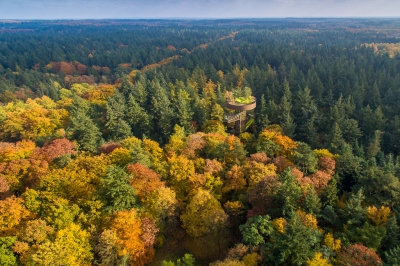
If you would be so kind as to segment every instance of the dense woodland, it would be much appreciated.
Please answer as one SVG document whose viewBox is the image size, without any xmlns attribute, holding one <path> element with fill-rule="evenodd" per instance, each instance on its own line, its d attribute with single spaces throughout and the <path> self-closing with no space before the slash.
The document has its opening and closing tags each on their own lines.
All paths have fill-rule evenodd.
<svg viewBox="0 0 400 266">
<path fill-rule="evenodd" d="M 0 21 L 0 265 L 215 265 L 400 265 L 400 51 L 400 19 L 316 19 L 232 20 Z M 250 90 L 257 99 L 254 120 L 243 133 L 234 136 L 223 120 L 231 111 L 226 108 L 226 91 L 239 93 Z"/>
</svg>

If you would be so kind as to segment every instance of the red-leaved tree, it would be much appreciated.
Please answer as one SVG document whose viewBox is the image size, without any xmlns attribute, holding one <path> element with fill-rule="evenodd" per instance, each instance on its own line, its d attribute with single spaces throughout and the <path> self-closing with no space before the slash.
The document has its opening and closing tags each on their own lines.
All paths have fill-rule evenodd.
<svg viewBox="0 0 400 266">
<path fill-rule="evenodd" d="M 338 253 L 337 261 L 339 265 L 366 266 L 374 266 L 383 265 L 380 257 L 376 253 L 376 252 L 362 245 L 358 244 L 354 244 L 344 248 Z"/>
</svg>

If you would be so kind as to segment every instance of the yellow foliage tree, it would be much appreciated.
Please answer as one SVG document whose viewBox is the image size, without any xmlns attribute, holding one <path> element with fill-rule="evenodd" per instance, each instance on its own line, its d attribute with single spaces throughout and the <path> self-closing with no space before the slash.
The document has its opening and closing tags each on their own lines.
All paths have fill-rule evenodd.
<svg viewBox="0 0 400 266">
<path fill-rule="evenodd" d="M 53 192 L 46 191 L 42 191 L 38 194 L 36 199 L 30 199 L 33 205 L 40 204 L 39 211 L 42 219 L 43 219 L 51 226 L 57 229 L 63 229 L 69 226 L 75 219 L 80 211 L 80 208 L 75 204 L 71 204 L 67 199 L 60 197 Z M 30 196 L 35 196 L 34 194 Z"/>
<path fill-rule="evenodd" d="M 302 222 L 305 226 L 311 227 L 317 229 L 318 229 L 318 224 L 317 220 L 315 216 L 311 214 L 307 214 L 306 212 L 299 210 L 296 211 L 296 212 L 300 218 Z"/>
<path fill-rule="evenodd" d="M 90 89 L 89 86 L 85 86 L 85 84 L 83 84 L 75 83 L 71 85 L 70 90 L 74 92 L 78 95 L 81 96 L 86 93 L 89 92 Z"/>
<path fill-rule="evenodd" d="M 226 223 L 227 217 L 218 200 L 213 197 L 210 192 L 205 190 L 199 189 L 186 207 L 185 213 L 181 216 L 181 220 L 186 231 L 190 236 L 196 237 L 200 237 L 210 233 L 215 232 L 222 226 Z"/>
<path fill-rule="evenodd" d="M 56 109 L 56 104 L 50 99 L 44 96 L 40 99 L 33 100 L 29 99 L 27 101 L 23 106 L 11 106 L 5 109 L 9 110 L 6 114 L 5 120 L 3 122 L 0 127 L 0 138 L 15 140 L 35 140 L 41 137 L 48 137 L 52 136 L 67 123 L 68 113 L 65 109 Z"/>
<path fill-rule="evenodd" d="M 213 83 L 211 79 L 208 80 L 210 81 L 208 81 L 203 89 L 203 96 L 202 103 L 205 109 L 209 113 L 211 113 L 212 106 L 216 103 L 216 95 L 215 90 L 217 86 L 217 85 Z"/>
<path fill-rule="evenodd" d="M 336 156 L 329 151 L 330 150 L 324 149 L 317 149 L 313 150 L 319 158 L 322 157 L 328 157 L 334 159 Z"/>
<path fill-rule="evenodd" d="M 336 241 L 331 233 L 327 233 L 324 238 L 324 239 L 323 243 L 327 246 L 331 248 L 332 250 L 336 252 L 340 250 L 341 248 L 341 241 L 340 239 L 336 239 Z"/>
<path fill-rule="evenodd" d="M 72 223 L 67 227 L 57 232 L 56 237 L 54 242 L 47 241 L 39 246 L 37 252 L 31 256 L 31 260 L 38 265 L 48 266 L 59 265 L 81 266 L 92 265 L 93 256 L 89 240 L 90 234 L 86 231 L 81 229 L 79 225 Z"/>
<path fill-rule="evenodd" d="M 256 266 L 258 265 L 259 255 L 255 252 L 248 254 L 244 256 L 242 260 L 246 266 Z"/>
<path fill-rule="evenodd" d="M 278 144 L 281 148 L 281 154 L 277 154 L 280 155 L 282 155 L 288 157 L 293 154 L 293 150 L 299 145 L 296 142 L 287 136 L 280 135 L 276 135 L 274 138 L 274 142 Z"/>
<path fill-rule="evenodd" d="M 158 143 L 152 140 L 148 139 L 144 139 L 142 142 L 142 146 L 145 152 L 146 152 L 150 155 L 151 155 L 152 164 L 152 168 L 159 174 L 164 177 L 168 176 L 167 175 L 167 164 L 164 153 L 163 149 L 160 147 Z"/>
<path fill-rule="evenodd" d="M 165 150 L 168 152 L 173 153 L 171 152 L 177 153 L 179 154 L 181 150 L 183 150 L 185 146 L 185 134 L 184 127 L 180 127 L 179 125 L 175 125 L 174 128 L 174 133 L 170 136 L 169 143 L 165 146 Z"/>
<path fill-rule="evenodd" d="M 93 103 L 100 106 L 104 106 L 105 105 L 108 98 L 113 94 L 115 89 L 113 85 L 106 84 L 108 85 L 103 85 L 95 87 L 90 87 L 87 89 L 87 98 Z"/>
<path fill-rule="evenodd" d="M 236 80 L 236 88 L 241 88 L 243 84 L 244 78 L 246 74 L 248 71 L 248 69 L 244 68 L 241 70 L 239 65 L 237 64 L 235 64 L 233 71 L 232 71 Z"/>
<path fill-rule="evenodd" d="M 172 182 L 186 180 L 188 180 L 195 172 L 194 162 L 181 155 L 173 155 L 172 157 L 168 159 L 169 167 L 169 177 Z"/>
<path fill-rule="evenodd" d="M 218 70 L 217 73 L 217 75 L 220 77 L 221 81 L 224 77 L 224 74 L 222 70 Z"/>
<path fill-rule="evenodd" d="M 308 259 L 307 261 L 307 265 L 310 266 L 330 266 L 333 264 L 329 263 L 328 259 L 324 258 L 321 252 L 316 252 L 313 259 L 312 260 Z"/>
<path fill-rule="evenodd" d="M 220 177 L 212 175 L 213 174 L 207 173 L 203 175 L 205 175 L 205 181 L 204 188 L 211 192 L 219 201 L 222 195 L 222 189 L 223 183 L 220 178 Z"/>
<path fill-rule="evenodd" d="M 264 177 L 269 176 L 276 176 L 276 166 L 273 164 L 269 164 L 265 165 L 264 163 L 254 162 L 256 161 L 251 161 L 246 164 L 244 171 L 247 179 L 249 188 L 252 188 L 260 182 Z"/>
<path fill-rule="evenodd" d="M 276 231 L 282 234 L 285 232 L 285 227 L 287 223 L 285 219 L 281 217 L 282 218 L 277 218 L 273 220 L 272 221 L 273 226 Z"/>
<path fill-rule="evenodd" d="M 208 120 L 204 122 L 202 126 L 202 130 L 204 133 L 208 133 L 207 135 L 213 134 L 214 133 L 224 137 L 229 135 L 226 133 L 226 129 L 223 123 L 217 120 Z"/>
<path fill-rule="evenodd" d="M 225 154 L 224 162 L 229 165 L 238 164 L 244 159 L 245 155 L 244 147 L 239 138 L 233 135 L 229 135 L 225 140 L 226 145 L 227 143 L 227 150 Z"/>
<path fill-rule="evenodd" d="M 255 143 L 256 139 L 254 135 L 255 134 L 247 133 L 249 132 L 244 132 L 239 135 L 239 137 L 245 148 L 245 149 L 251 153 L 250 151 L 256 150 L 255 149 Z"/>
<path fill-rule="evenodd" d="M 123 167 L 132 162 L 132 157 L 129 150 L 121 147 L 122 148 L 117 148 L 115 149 L 108 155 L 110 163 L 113 164 Z"/>
<path fill-rule="evenodd" d="M 57 108 L 57 104 L 50 98 L 48 96 L 44 96 L 40 98 L 31 99 L 27 99 L 26 103 L 29 105 L 33 105 L 36 104 L 39 106 L 43 107 L 47 109 L 55 109 Z"/>
<path fill-rule="evenodd" d="M 65 168 L 69 171 L 76 171 L 76 169 L 81 169 L 86 171 L 84 181 L 94 186 L 98 186 L 100 183 L 100 177 L 105 176 L 107 172 L 107 168 L 110 164 L 109 159 L 107 155 L 102 154 L 98 156 L 79 156 L 73 160 L 71 160 Z"/>
<path fill-rule="evenodd" d="M 143 201 L 143 203 L 146 208 L 159 222 L 163 223 L 165 219 L 175 216 L 178 205 L 178 201 L 177 201 L 175 192 L 171 189 L 166 187 L 162 187 L 158 189 L 151 192 Z"/>
<path fill-rule="evenodd" d="M 31 155 L 34 150 L 36 146 L 34 142 L 29 140 L 23 140 L 14 144 L 12 143 L 0 143 L 0 163 L 3 162 L 8 162 L 13 160 L 24 159 Z"/>
<path fill-rule="evenodd" d="M 92 197 L 92 193 L 97 189 L 96 183 L 90 173 L 88 173 L 85 169 L 79 168 L 72 169 L 71 166 L 67 168 L 59 169 L 55 169 L 41 178 L 41 187 L 47 191 L 51 191 L 65 198 L 68 198 L 70 202 L 77 203 L 84 201 Z"/>
<path fill-rule="evenodd" d="M 224 210 L 231 216 L 236 217 L 240 217 L 246 211 L 246 207 L 244 206 L 242 202 L 238 201 L 227 201 L 224 205 Z"/>
<path fill-rule="evenodd" d="M 391 212 L 390 208 L 389 207 L 381 206 L 380 210 L 375 207 L 377 206 L 369 206 L 371 207 L 367 207 L 367 215 L 368 217 L 375 225 L 380 226 L 385 226 L 390 216 Z"/>
<path fill-rule="evenodd" d="M 121 141 L 121 143 L 122 147 L 127 149 L 130 150 L 132 148 L 136 147 L 137 144 L 141 145 L 142 143 L 143 142 L 139 139 L 135 137 L 130 137 L 128 138 L 127 138 Z"/>
<path fill-rule="evenodd" d="M 169 170 L 168 176 L 170 185 L 171 184 L 179 199 L 184 200 L 189 192 L 189 181 L 191 177 L 195 174 L 195 169 L 193 161 L 189 160 L 185 156 L 172 154 L 171 158 L 168 158 Z"/>
</svg>

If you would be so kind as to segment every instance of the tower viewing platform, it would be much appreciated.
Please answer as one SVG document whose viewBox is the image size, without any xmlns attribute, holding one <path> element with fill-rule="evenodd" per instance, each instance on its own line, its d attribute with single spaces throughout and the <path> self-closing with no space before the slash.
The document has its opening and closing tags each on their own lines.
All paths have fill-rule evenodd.
<svg viewBox="0 0 400 266">
<path fill-rule="evenodd" d="M 227 101 L 226 105 L 227 107 L 228 108 L 237 111 L 247 111 L 252 110 L 256 108 L 256 99 L 254 96 L 250 96 L 249 98 L 242 102 L 241 100 L 237 101 L 238 99 L 233 99 L 233 101 Z M 239 99 L 242 98 L 244 98 L 245 97 L 240 97 Z"/>
<path fill-rule="evenodd" d="M 247 114 L 247 111 L 253 111 L 256 107 L 256 98 L 250 95 L 246 95 L 235 97 L 232 92 L 227 92 L 226 97 L 226 107 L 235 112 L 228 114 L 226 114 L 224 118 L 228 128 L 232 128 L 235 134 L 239 134 L 245 131 L 254 121 L 254 115 Z"/>
</svg>

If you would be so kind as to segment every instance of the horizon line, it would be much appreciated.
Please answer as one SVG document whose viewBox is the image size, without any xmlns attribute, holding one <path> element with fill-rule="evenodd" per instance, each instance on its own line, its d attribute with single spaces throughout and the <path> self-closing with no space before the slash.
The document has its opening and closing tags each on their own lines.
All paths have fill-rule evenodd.
<svg viewBox="0 0 400 266">
<path fill-rule="evenodd" d="M 336 16 L 328 17 L 330 16 L 322 17 L 309 17 L 303 16 L 305 17 L 300 16 L 298 17 L 290 16 L 288 17 L 147 17 L 125 18 L 115 18 L 111 17 L 97 18 L 0 18 L 0 22 L 11 21 L 55 21 L 78 20 L 207 20 L 217 20 L 240 19 L 400 19 L 400 16 Z"/>
</svg>

